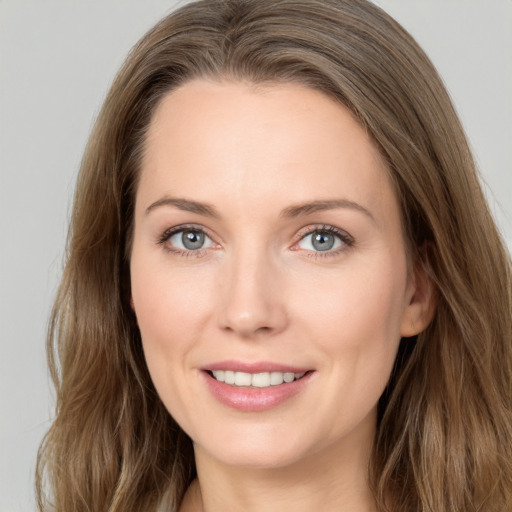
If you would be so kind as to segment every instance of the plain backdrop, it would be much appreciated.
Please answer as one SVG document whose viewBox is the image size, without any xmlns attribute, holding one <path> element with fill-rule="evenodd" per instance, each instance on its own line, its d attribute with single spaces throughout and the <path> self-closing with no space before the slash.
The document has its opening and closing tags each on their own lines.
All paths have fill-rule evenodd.
<svg viewBox="0 0 512 512">
<path fill-rule="evenodd" d="M 0 512 L 34 511 L 33 474 L 37 447 L 50 422 L 53 400 L 45 363 L 44 346 L 48 315 L 60 275 L 66 230 L 75 178 L 87 137 L 113 76 L 130 48 L 148 28 L 180 2 L 152 0 L 0 0 Z M 379 4 L 405 26 L 425 49 L 444 78 L 471 141 L 494 213 L 510 249 L 512 241 L 512 0 L 378 0 Z"/>
</svg>

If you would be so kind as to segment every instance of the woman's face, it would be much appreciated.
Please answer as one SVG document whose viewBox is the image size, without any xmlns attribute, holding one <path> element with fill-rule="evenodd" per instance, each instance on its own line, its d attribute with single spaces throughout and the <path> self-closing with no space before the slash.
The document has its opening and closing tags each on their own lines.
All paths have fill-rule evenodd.
<svg viewBox="0 0 512 512">
<path fill-rule="evenodd" d="M 150 374 L 166 408 L 203 453 L 224 463 L 258 467 L 279 467 L 315 454 L 368 448 L 375 433 L 376 404 L 388 381 L 401 335 L 410 336 L 423 328 L 416 273 L 409 272 L 397 199 L 386 170 L 367 134 L 346 109 L 319 92 L 291 84 L 256 86 L 235 82 L 219 83 L 199 80 L 187 83 L 166 96 L 158 108 L 149 129 L 136 200 L 135 225 L 131 265 L 132 298 Z"/>
</svg>

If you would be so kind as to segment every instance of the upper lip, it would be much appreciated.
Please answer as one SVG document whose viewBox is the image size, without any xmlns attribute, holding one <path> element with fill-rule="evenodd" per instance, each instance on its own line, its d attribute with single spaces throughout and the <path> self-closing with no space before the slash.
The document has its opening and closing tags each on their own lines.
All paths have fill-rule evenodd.
<svg viewBox="0 0 512 512">
<path fill-rule="evenodd" d="M 292 373 L 304 373 L 312 370 L 312 368 L 295 366 L 266 361 L 254 362 L 247 362 L 232 360 L 225 360 L 216 362 L 203 366 L 201 370 L 206 371 L 227 370 L 236 372 L 255 373 L 273 372 Z"/>
</svg>

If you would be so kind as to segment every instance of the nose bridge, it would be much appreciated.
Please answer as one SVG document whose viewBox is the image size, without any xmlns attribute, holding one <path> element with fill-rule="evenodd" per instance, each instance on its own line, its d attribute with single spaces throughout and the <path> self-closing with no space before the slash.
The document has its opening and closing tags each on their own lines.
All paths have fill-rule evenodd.
<svg viewBox="0 0 512 512">
<path fill-rule="evenodd" d="M 245 338 L 262 333 L 276 333 L 283 329 L 286 324 L 286 314 L 281 285 L 282 278 L 279 271 L 278 264 L 267 249 L 256 244 L 248 244 L 233 249 L 222 273 L 220 287 L 222 291 L 222 299 L 219 313 L 220 327 L 236 333 L 240 336 Z"/>
</svg>

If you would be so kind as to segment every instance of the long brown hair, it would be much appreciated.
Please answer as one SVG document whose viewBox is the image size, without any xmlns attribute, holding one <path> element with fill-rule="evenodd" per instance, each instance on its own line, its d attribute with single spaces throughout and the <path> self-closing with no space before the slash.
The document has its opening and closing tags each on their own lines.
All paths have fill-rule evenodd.
<svg viewBox="0 0 512 512">
<path fill-rule="evenodd" d="M 130 308 L 129 262 L 134 200 L 146 129 L 162 96 L 195 77 L 224 78 L 253 82 L 297 82 L 320 91 L 345 105 L 368 131 L 387 163 L 400 200 L 405 230 L 414 260 L 424 267 L 436 287 L 437 310 L 430 327 L 416 338 L 403 340 L 391 379 L 379 405 L 379 422 L 368 478 L 382 512 L 512 511 L 512 292 L 510 259 L 486 205 L 466 138 L 450 100 L 434 67 L 409 34 L 379 8 L 364 0 L 205 0 L 188 4 L 158 23 L 134 48 L 113 83 L 86 147 L 76 188 L 63 277 L 51 317 L 48 339 L 49 364 L 57 393 L 56 417 L 40 448 L 37 472 L 37 491 L 41 512 L 53 505 L 58 512 L 157 510 L 160 504 L 175 512 L 195 472 L 191 442 L 161 404 L 146 368 L 138 330 Z"/>
</svg>

